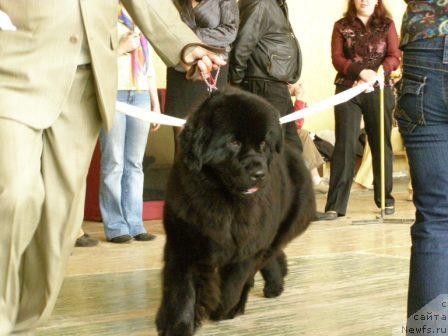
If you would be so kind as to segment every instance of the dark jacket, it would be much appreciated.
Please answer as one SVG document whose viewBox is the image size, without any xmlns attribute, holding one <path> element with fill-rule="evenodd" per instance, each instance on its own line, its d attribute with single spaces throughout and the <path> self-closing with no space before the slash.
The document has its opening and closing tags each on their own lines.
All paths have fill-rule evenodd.
<svg viewBox="0 0 448 336">
<path fill-rule="evenodd" d="M 301 70 L 301 55 L 300 48 L 287 17 L 287 9 L 285 1 L 277 0 L 239 0 L 240 18 L 240 28 L 230 58 L 230 81 L 234 84 L 239 84 L 245 80 L 252 79 L 261 79 L 293 83 L 299 79 Z"/>
<path fill-rule="evenodd" d="M 239 21 L 239 14 L 236 0 L 203 0 L 193 9 L 189 0 L 173 0 L 174 3 L 178 9 L 182 19 L 195 33 L 201 41 L 209 45 L 217 47 L 225 47 L 229 53 L 231 45 L 235 39 L 237 34 Z"/>
</svg>

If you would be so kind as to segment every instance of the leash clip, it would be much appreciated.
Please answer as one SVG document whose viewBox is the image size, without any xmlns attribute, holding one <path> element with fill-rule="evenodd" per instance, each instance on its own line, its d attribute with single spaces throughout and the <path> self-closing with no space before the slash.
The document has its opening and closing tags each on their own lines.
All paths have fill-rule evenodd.
<svg viewBox="0 0 448 336">
<path fill-rule="evenodd" d="M 213 92 L 218 90 L 217 83 L 220 72 L 220 68 L 219 66 L 216 72 L 216 76 L 215 74 L 214 78 L 211 71 L 208 75 L 206 75 L 202 72 L 201 74 L 204 81 L 207 87 L 207 91 L 211 94 Z"/>
</svg>

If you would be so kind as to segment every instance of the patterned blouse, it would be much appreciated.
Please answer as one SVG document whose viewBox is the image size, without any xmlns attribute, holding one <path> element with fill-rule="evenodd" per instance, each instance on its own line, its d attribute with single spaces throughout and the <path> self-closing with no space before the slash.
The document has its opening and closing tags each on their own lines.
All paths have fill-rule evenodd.
<svg viewBox="0 0 448 336">
<path fill-rule="evenodd" d="M 405 0 L 408 5 L 407 10 L 403 18 L 402 33 L 402 40 L 401 45 L 403 46 L 410 42 L 422 39 L 426 39 L 441 36 L 448 34 L 448 0 Z"/>
<path fill-rule="evenodd" d="M 382 64 L 385 72 L 387 74 L 397 69 L 400 63 L 401 52 L 399 49 L 399 40 L 393 20 L 387 19 L 383 24 L 375 25 L 369 23 L 367 28 L 359 18 L 355 18 L 352 22 L 345 18 L 335 22 L 332 38 L 332 61 L 335 68 L 338 72 L 335 80 L 335 84 L 351 87 L 358 78 L 361 71 L 365 69 L 370 69 L 376 71 Z"/>
</svg>

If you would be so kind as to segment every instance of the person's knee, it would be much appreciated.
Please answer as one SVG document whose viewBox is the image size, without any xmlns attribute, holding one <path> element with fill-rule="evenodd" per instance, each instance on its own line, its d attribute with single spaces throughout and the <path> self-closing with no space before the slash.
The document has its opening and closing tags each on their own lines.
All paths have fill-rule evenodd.
<svg viewBox="0 0 448 336">
<path fill-rule="evenodd" d="M 7 179 L 0 181 L 0 208 L 9 209 L 19 209 L 23 207 L 30 209 L 37 206 L 43 202 L 44 195 L 43 184 L 39 181 L 34 181 L 30 179 L 17 177 L 13 178 Z"/>
<path fill-rule="evenodd" d="M 107 174 L 122 173 L 124 168 L 124 164 L 123 160 L 113 159 L 111 159 L 106 162 L 103 160 L 101 168 L 101 170 L 103 174 Z"/>
</svg>

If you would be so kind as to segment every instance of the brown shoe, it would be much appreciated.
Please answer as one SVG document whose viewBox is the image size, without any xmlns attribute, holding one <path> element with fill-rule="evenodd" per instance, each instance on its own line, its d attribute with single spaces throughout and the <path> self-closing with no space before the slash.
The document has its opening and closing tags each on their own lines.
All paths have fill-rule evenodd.
<svg viewBox="0 0 448 336">
<path fill-rule="evenodd" d="M 91 238 L 88 234 L 84 233 L 84 235 L 78 238 L 75 243 L 75 247 L 92 247 L 98 245 L 99 241 L 97 239 Z"/>
</svg>

